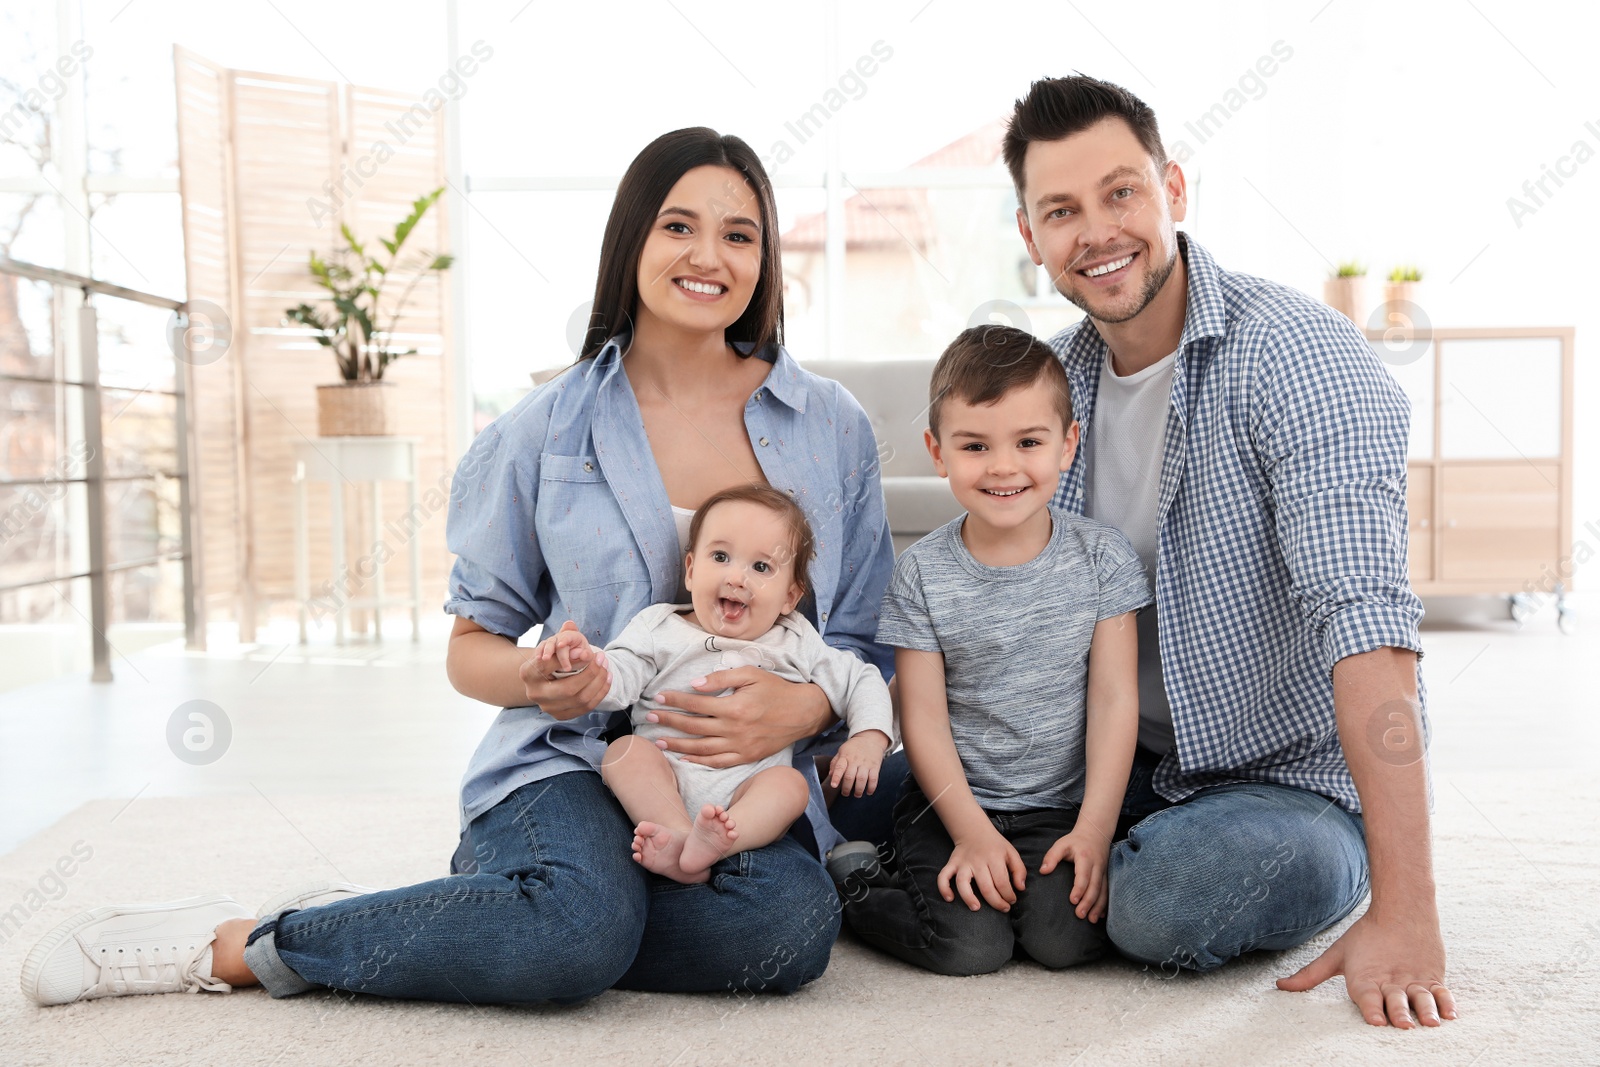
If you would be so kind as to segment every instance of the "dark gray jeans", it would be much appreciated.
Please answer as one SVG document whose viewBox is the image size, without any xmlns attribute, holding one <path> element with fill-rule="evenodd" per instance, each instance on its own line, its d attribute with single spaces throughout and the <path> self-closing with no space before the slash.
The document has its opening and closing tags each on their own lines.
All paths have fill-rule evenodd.
<svg viewBox="0 0 1600 1067">
<path fill-rule="evenodd" d="M 1077 918 L 1069 898 L 1074 876 L 1073 864 L 1065 861 L 1047 876 L 1037 873 L 1046 852 L 1058 839 L 1071 831 L 1079 814 L 1076 808 L 1033 810 L 1018 812 L 987 812 L 992 823 L 1018 851 L 1028 872 L 1026 886 L 1008 914 L 997 911 L 986 903 L 973 913 L 958 894 L 953 902 L 946 902 L 937 890 L 937 875 L 949 860 L 954 843 L 914 779 L 909 779 L 895 809 L 895 845 L 898 867 L 894 873 L 847 884 L 844 916 L 849 927 L 868 943 L 903 960 L 942 974 L 964 976 L 996 971 L 1020 951 L 1048 968 L 1063 968 L 1101 958 L 1109 948 L 1104 926 Z"/>
</svg>

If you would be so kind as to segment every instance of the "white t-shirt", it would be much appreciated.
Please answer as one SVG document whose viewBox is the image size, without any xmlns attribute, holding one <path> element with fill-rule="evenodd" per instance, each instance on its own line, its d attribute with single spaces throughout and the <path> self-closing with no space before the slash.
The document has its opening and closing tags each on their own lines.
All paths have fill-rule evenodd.
<svg viewBox="0 0 1600 1067">
<path fill-rule="evenodd" d="M 1157 518 L 1165 438 L 1176 352 L 1144 369 L 1124 377 L 1115 374 L 1109 351 L 1101 372 L 1091 425 L 1085 444 L 1087 516 L 1118 528 L 1131 542 L 1143 565 L 1154 596 L 1158 543 Z M 1140 718 L 1138 744 L 1159 754 L 1166 754 L 1175 746 L 1172 717 L 1163 682 L 1158 642 L 1157 609 L 1154 603 L 1139 614 L 1137 621 Z"/>
<path fill-rule="evenodd" d="M 679 551 L 680 575 L 674 602 L 681 604 L 689 603 L 691 599 L 685 583 L 686 575 L 682 567 L 682 562 L 689 549 L 689 534 L 695 510 L 671 505 L 680 547 Z"/>
</svg>

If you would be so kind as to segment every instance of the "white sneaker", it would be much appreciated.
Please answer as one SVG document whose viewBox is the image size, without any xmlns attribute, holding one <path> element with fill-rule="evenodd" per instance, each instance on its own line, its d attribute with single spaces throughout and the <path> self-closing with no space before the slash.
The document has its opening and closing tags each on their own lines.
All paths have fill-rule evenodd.
<svg viewBox="0 0 1600 1067">
<path fill-rule="evenodd" d="M 249 911 L 228 896 L 202 896 L 160 905 L 97 908 L 70 919 L 45 936 L 29 954 L 22 969 L 22 992 L 40 1005 L 53 1005 L 114 996 L 207 990 L 230 993 L 232 987 L 212 976 L 212 945 L 216 926 L 228 920 L 253 918 Z"/>
<path fill-rule="evenodd" d="M 258 909 L 257 916 L 262 919 L 271 918 L 286 910 L 298 910 L 327 904 L 378 891 L 372 888 L 343 882 L 328 882 L 317 884 L 282 894 L 267 901 Z"/>
</svg>

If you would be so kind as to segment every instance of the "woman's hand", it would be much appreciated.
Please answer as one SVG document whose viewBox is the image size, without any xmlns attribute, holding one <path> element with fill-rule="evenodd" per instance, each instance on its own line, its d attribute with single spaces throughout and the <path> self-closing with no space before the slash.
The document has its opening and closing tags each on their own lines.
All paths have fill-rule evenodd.
<svg viewBox="0 0 1600 1067">
<path fill-rule="evenodd" d="M 593 663 L 604 664 L 604 651 L 588 643 L 574 623 L 568 620 L 557 633 L 539 644 L 534 658 L 540 675 L 547 680 L 572 676 L 583 672 Z"/>
<path fill-rule="evenodd" d="M 660 747 L 680 753 L 686 761 L 721 768 L 756 762 L 828 728 L 835 720 L 828 699 L 816 684 L 790 682 L 759 667 L 740 667 L 711 673 L 691 684 L 701 692 L 671 691 L 661 694 L 660 702 L 682 711 L 651 712 L 646 719 L 694 736 L 659 740 Z M 731 688 L 732 692 L 720 697 L 705 694 Z"/>
<path fill-rule="evenodd" d="M 594 649 L 583 640 L 575 624 L 569 619 L 558 633 L 545 641 L 523 661 L 519 669 L 519 677 L 526 691 L 527 701 L 558 720 L 567 720 L 592 711 L 609 692 L 611 679 L 602 650 Z M 577 673 L 559 677 L 575 669 Z M 569 632 L 578 636 L 566 637 Z"/>
</svg>

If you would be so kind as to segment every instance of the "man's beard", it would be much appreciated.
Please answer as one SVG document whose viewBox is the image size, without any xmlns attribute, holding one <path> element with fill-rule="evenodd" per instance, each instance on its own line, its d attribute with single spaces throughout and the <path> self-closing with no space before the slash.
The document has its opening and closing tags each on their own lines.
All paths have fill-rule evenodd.
<svg viewBox="0 0 1600 1067">
<path fill-rule="evenodd" d="M 1091 307 L 1086 298 L 1057 286 L 1059 292 L 1094 320 L 1107 323 L 1120 323 L 1128 321 L 1140 314 L 1151 302 L 1172 274 L 1179 254 L 1177 242 L 1173 241 L 1171 255 L 1166 262 L 1148 273 L 1138 300 L 1132 310 L 1115 316 L 1101 314 Z"/>
</svg>

